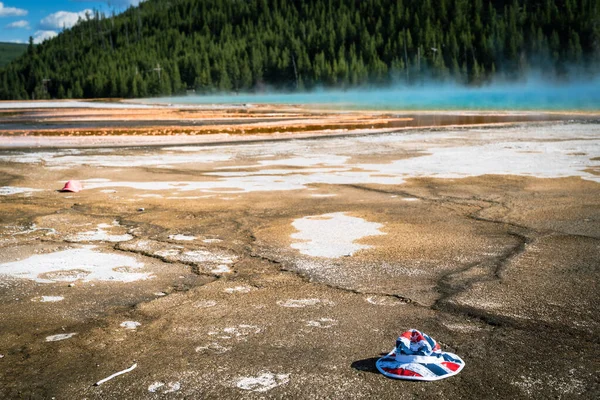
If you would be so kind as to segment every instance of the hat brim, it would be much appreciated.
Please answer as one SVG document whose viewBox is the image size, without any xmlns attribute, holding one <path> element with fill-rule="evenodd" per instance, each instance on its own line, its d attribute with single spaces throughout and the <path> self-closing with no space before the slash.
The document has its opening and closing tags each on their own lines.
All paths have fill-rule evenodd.
<svg viewBox="0 0 600 400">
<path fill-rule="evenodd" d="M 458 356 L 452 353 L 446 352 L 442 352 L 439 357 L 433 356 L 404 356 L 396 357 L 396 351 L 395 349 L 387 355 L 379 359 L 376 363 L 377 369 L 384 375 L 389 378 L 421 381 L 434 381 L 444 379 L 456 375 L 464 368 L 465 364 L 463 360 Z"/>
</svg>

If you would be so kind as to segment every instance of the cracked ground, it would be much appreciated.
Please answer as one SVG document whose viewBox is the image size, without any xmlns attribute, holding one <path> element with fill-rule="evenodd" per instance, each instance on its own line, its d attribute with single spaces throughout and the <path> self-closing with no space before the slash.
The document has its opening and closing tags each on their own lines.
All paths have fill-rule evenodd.
<svg viewBox="0 0 600 400">
<path fill-rule="evenodd" d="M 523 124 L 510 127 L 451 128 L 359 136 L 206 146 L 16 150 L 0 150 L 0 397 L 33 399 L 252 398 L 360 399 L 365 398 L 597 398 L 599 394 L 600 328 L 598 290 L 600 255 L 600 124 L 584 123 Z M 433 383 L 413 383 L 387 379 L 374 368 L 378 356 L 391 350 L 399 333 L 411 328 L 421 329 L 467 362 L 465 369 L 455 377 Z M 86 189 L 79 193 L 57 192 L 68 178 L 82 180 Z M 93 383 L 136 364 L 136 368 L 97 387 Z M 302 233 L 298 220 L 318 227 Z"/>
</svg>

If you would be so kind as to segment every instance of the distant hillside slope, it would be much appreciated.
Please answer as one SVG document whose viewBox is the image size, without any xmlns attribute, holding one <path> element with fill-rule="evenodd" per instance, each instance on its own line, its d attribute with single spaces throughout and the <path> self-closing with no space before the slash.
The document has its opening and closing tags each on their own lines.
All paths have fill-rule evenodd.
<svg viewBox="0 0 600 400">
<path fill-rule="evenodd" d="M 198 92 L 262 90 L 266 87 L 292 90 L 319 86 L 340 87 L 397 82 L 417 82 L 431 78 L 477 84 L 495 76 L 517 77 L 536 69 L 555 75 L 563 75 L 573 66 L 579 66 L 579 72 L 598 70 L 600 55 L 600 2 L 596 0 L 361 0 L 148 0 L 118 16 L 94 15 L 51 40 L 33 48 L 0 72 L 0 99 L 87 97 L 141 97 L 179 93 L 192 89 Z"/>
<path fill-rule="evenodd" d="M 27 50 L 27 45 L 23 44 L 13 43 L 8 43 L 0 42 L 0 67 L 3 67 L 23 54 Z"/>
</svg>

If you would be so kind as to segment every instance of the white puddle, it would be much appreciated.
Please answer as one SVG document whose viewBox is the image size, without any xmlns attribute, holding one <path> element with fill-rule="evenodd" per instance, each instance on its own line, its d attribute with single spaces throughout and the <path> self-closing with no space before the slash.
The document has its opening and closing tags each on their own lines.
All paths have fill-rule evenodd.
<svg viewBox="0 0 600 400">
<path fill-rule="evenodd" d="M 314 320 L 306 321 L 306 326 L 310 327 L 314 327 L 326 329 L 330 328 L 336 325 L 337 325 L 337 320 L 336 320 L 329 318 L 321 318 L 317 320 Z"/>
<path fill-rule="evenodd" d="M 180 241 L 193 241 L 197 238 L 194 236 L 190 236 L 182 234 L 177 234 L 173 235 L 169 235 L 169 239 L 171 240 Z"/>
<path fill-rule="evenodd" d="M 204 151 L 193 154 L 166 153 L 164 152 L 149 152 L 139 155 L 107 154 L 89 154 L 89 151 L 83 150 L 61 150 L 54 152 L 47 151 L 37 152 L 12 152 L 8 154 L 0 156 L 0 160 L 5 161 L 21 163 L 43 163 L 47 168 L 56 169 L 74 168 L 86 165 L 96 167 L 117 167 L 121 168 L 151 166 L 162 167 L 167 168 L 172 165 L 184 164 L 191 163 L 195 164 L 220 162 L 230 160 L 233 155 L 222 152 L 215 151 L 211 148 Z M 90 151 L 98 153 L 95 149 Z"/>
<path fill-rule="evenodd" d="M 307 299 L 293 299 L 283 300 L 277 301 L 277 304 L 282 307 L 291 308 L 301 308 L 319 305 L 322 304 L 331 306 L 335 304 L 332 301 L 323 299 L 313 298 Z"/>
<path fill-rule="evenodd" d="M 178 256 L 181 252 L 180 250 L 174 249 L 168 249 L 164 250 L 159 250 L 153 253 L 156 255 L 160 257 L 164 257 L 165 258 Z"/>
<path fill-rule="evenodd" d="M 224 292 L 229 294 L 238 293 L 248 293 L 253 290 L 252 289 L 252 288 L 248 286 L 235 286 L 237 287 L 233 287 L 224 289 Z"/>
<path fill-rule="evenodd" d="M 0 264 L 0 274 L 14 279 L 28 279 L 41 283 L 74 282 L 80 280 L 84 282 L 95 281 L 131 282 L 151 278 L 153 274 L 136 272 L 145 265 L 131 256 L 94 251 L 95 246 L 87 246 L 82 248 L 70 249 L 52 253 L 35 255 L 23 260 Z"/>
<path fill-rule="evenodd" d="M 230 273 L 231 271 L 230 265 L 234 263 L 237 258 L 235 255 L 229 254 L 222 252 L 214 252 L 206 250 L 194 250 L 186 251 L 183 246 L 175 245 L 171 248 L 156 249 L 152 244 L 144 241 L 139 241 L 130 248 L 140 249 L 171 261 L 194 264 L 201 267 L 207 272 L 220 275 Z M 176 236 L 170 236 L 169 239 L 174 239 Z"/>
<path fill-rule="evenodd" d="M 115 235 L 111 235 L 102 228 L 106 227 L 106 224 L 100 224 L 95 230 L 79 233 L 75 235 L 71 235 L 65 238 L 66 241 L 73 242 L 95 242 L 93 241 L 111 242 L 115 243 L 128 241 L 133 239 L 133 236 L 129 234 Z"/>
<path fill-rule="evenodd" d="M 306 167 L 318 165 L 330 165 L 337 166 L 335 165 L 345 164 L 350 157 L 349 156 L 345 156 L 326 154 L 315 154 L 311 155 L 304 155 L 286 159 L 264 160 L 259 161 L 259 164 L 263 166 L 283 166 Z"/>
<path fill-rule="evenodd" d="M 45 340 L 47 342 L 53 342 L 65 340 L 69 339 L 78 334 L 76 333 L 69 333 L 65 334 L 59 334 L 55 335 L 47 336 Z"/>
<path fill-rule="evenodd" d="M 457 332 L 466 333 L 470 333 L 477 332 L 483 330 L 483 328 L 474 324 L 468 324 L 456 323 L 444 322 L 443 325 L 450 330 Z"/>
<path fill-rule="evenodd" d="M 142 324 L 136 321 L 125 321 L 120 324 L 120 327 L 124 328 L 128 330 L 135 330 Z"/>
<path fill-rule="evenodd" d="M 231 273 L 232 272 L 231 268 L 226 265 L 220 265 L 210 270 L 211 273 L 218 275 Z"/>
<path fill-rule="evenodd" d="M 194 307 L 199 308 L 208 308 L 213 307 L 217 305 L 217 301 L 213 300 L 201 300 L 195 303 L 194 302 Z"/>
<path fill-rule="evenodd" d="M 231 264 L 235 261 L 237 257 L 228 255 L 218 254 L 209 251 L 203 250 L 196 250 L 194 251 L 188 251 L 183 253 L 181 257 L 182 260 L 187 262 L 202 263 L 209 262 L 207 263 L 212 263 Z"/>
<path fill-rule="evenodd" d="M 222 354 L 231 350 L 231 348 L 229 347 L 223 346 L 218 343 L 214 342 L 209 344 L 205 346 L 197 346 L 195 349 L 196 352 L 210 352 L 218 354 Z"/>
<path fill-rule="evenodd" d="M 172 382 L 166 383 L 157 381 L 148 386 L 148 392 L 153 393 L 161 392 L 162 393 L 173 393 L 178 391 L 182 388 L 180 382 Z"/>
<path fill-rule="evenodd" d="M 148 390 L 150 393 L 154 393 L 158 391 L 161 387 L 165 386 L 165 383 L 161 382 L 155 382 L 148 386 Z"/>
<path fill-rule="evenodd" d="M 594 141 L 573 139 L 566 141 L 551 142 L 503 141 L 470 146 L 450 147 L 434 147 L 425 149 L 429 155 L 399 160 L 387 165 L 374 164 L 360 166 L 364 168 L 395 176 L 400 175 L 408 177 L 460 178 L 485 175 L 511 175 L 530 176 L 542 178 L 556 178 L 574 176 L 579 176 L 584 179 L 600 182 L 600 177 L 584 170 L 598 165 L 592 158 L 600 156 L 600 140 Z"/>
<path fill-rule="evenodd" d="M 32 299 L 33 302 L 50 303 L 63 301 L 65 297 L 61 296 L 39 296 L 41 297 L 36 297 Z"/>
<path fill-rule="evenodd" d="M 219 339 L 223 339 L 227 340 L 229 339 L 246 340 L 247 336 L 261 333 L 262 329 L 258 326 L 243 324 L 233 327 L 228 327 L 210 331 L 208 333 L 209 336 L 215 337 Z"/>
<path fill-rule="evenodd" d="M 236 380 L 236 385 L 239 389 L 261 393 L 266 392 L 277 387 L 288 383 L 290 375 L 288 374 L 275 374 L 266 372 L 254 377 L 243 377 Z"/>
<path fill-rule="evenodd" d="M 253 171 L 218 172 L 208 172 L 203 174 L 207 176 L 226 177 L 240 177 L 263 176 L 283 176 L 296 174 L 300 173 L 305 174 L 328 173 L 350 171 L 350 168 L 344 167 L 329 167 L 325 168 L 307 168 L 285 169 L 261 169 Z"/>
<path fill-rule="evenodd" d="M 360 218 L 349 216 L 344 213 L 332 213 L 318 216 L 310 216 L 295 220 L 292 224 L 299 232 L 290 235 L 292 239 L 300 240 L 301 242 L 293 243 L 291 247 L 298 250 L 303 254 L 315 257 L 335 258 L 345 256 L 351 256 L 355 252 L 362 249 L 369 249 L 371 246 L 353 243 L 357 240 L 369 236 L 381 235 L 385 234 L 378 229 L 384 226 L 378 223 L 368 222 Z"/>
<path fill-rule="evenodd" d="M 360 172 L 350 171 L 340 172 L 324 171 L 312 174 L 302 174 L 302 170 L 286 175 L 277 175 L 235 176 L 222 178 L 216 181 L 169 181 L 137 182 L 116 181 L 89 183 L 84 181 L 86 189 L 107 188 L 130 188 L 139 190 L 176 192 L 201 191 L 210 193 L 233 194 L 266 191 L 285 191 L 306 189 L 309 184 L 353 184 L 364 183 L 388 185 L 395 185 L 404 183 L 403 177 L 389 176 L 375 176 L 369 172 Z"/>
<path fill-rule="evenodd" d="M 7 196 L 17 194 L 32 194 L 30 193 L 41 191 L 41 189 L 35 189 L 29 188 L 19 187 L 3 186 L 5 187 L 0 187 L 0 196 Z"/>
<path fill-rule="evenodd" d="M 31 224 L 31 226 L 27 229 L 13 233 L 12 236 L 23 235 L 28 235 L 28 234 L 40 231 L 44 231 L 48 232 L 44 235 L 53 235 L 57 233 L 57 231 L 53 228 L 40 228 L 35 224 Z"/>
<path fill-rule="evenodd" d="M 381 296 L 373 295 L 375 296 L 370 296 L 365 299 L 369 304 L 380 306 L 397 306 L 405 304 L 403 303 L 399 300 L 399 299 L 387 296 Z"/>
</svg>

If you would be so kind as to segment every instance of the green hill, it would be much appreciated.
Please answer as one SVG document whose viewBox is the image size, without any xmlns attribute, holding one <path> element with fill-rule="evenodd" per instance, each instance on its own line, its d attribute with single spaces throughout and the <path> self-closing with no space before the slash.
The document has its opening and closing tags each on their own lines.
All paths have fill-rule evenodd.
<svg viewBox="0 0 600 400">
<path fill-rule="evenodd" d="M 0 42 L 0 67 L 3 67 L 23 54 L 27 49 L 27 45 L 23 44 L 11 43 L 6 43 Z"/>
<path fill-rule="evenodd" d="M 462 0 L 171 0 L 149 0 L 117 16 L 94 15 L 53 39 L 33 48 L 0 72 L 0 99 L 63 97 L 141 97 L 179 93 L 192 89 L 198 92 L 262 90 L 267 87 L 291 90 L 318 87 L 345 87 L 369 84 L 383 85 L 395 82 L 419 82 L 429 78 L 478 84 L 494 77 L 515 78 L 536 69 L 551 75 L 564 75 L 575 65 L 582 71 L 597 71 L 600 58 L 600 3 L 596 0 L 524 0 L 502 1 Z"/>
</svg>

